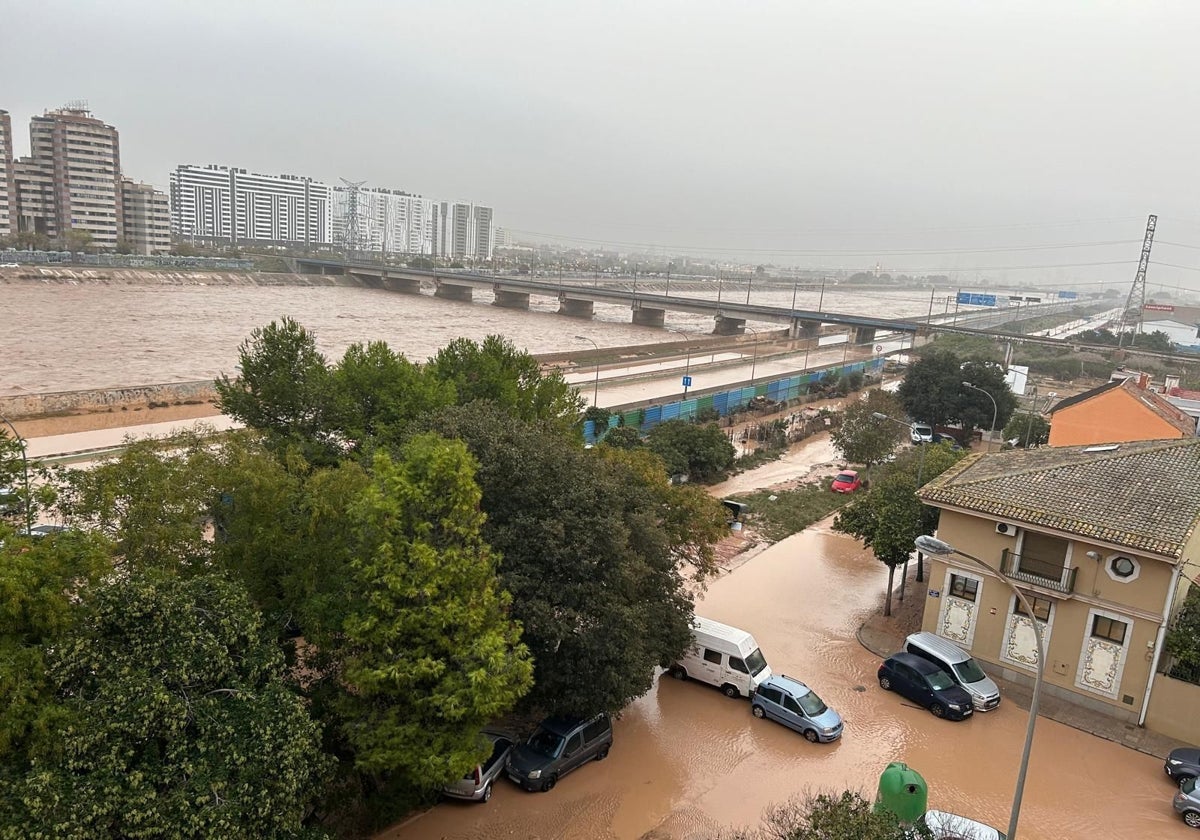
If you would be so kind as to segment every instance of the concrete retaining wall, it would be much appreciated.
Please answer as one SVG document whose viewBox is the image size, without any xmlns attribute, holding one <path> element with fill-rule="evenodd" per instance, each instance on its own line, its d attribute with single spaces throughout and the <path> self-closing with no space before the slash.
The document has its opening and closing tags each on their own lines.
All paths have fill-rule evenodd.
<svg viewBox="0 0 1200 840">
<path fill-rule="evenodd" d="M 1146 727 L 1176 739 L 1186 744 L 1200 744 L 1200 724 L 1196 712 L 1200 707 L 1200 686 L 1174 679 L 1162 674 L 1155 674 L 1150 702 L 1145 723 Z"/>
<path fill-rule="evenodd" d="M 0 414 L 11 420 L 70 414 L 82 414 L 151 406 L 206 403 L 216 399 L 215 383 L 210 380 L 194 381 L 109 389 L 99 389 L 7 396 L 0 396 Z"/>
<path fill-rule="evenodd" d="M 92 283 L 110 285 L 239 286 L 311 286 L 366 287 L 365 283 L 352 275 L 306 275 L 289 273 L 196 271 L 142 269 L 94 268 L 50 266 L 23 266 L 16 268 L 0 268 L 0 284 L 35 281 L 47 283 Z"/>
</svg>

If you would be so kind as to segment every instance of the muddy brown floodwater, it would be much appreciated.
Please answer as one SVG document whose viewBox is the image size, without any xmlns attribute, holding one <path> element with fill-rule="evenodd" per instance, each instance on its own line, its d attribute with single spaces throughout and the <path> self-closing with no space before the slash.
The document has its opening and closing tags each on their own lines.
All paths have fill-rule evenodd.
<svg viewBox="0 0 1200 840">
<path fill-rule="evenodd" d="M 773 670 L 807 681 L 846 721 L 845 737 L 831 745 L 815 745 L 775 723 L 753 718 L 746 700 L 732 700 L 699 683 L 660 678 L 647 694 L 630 705 L 615 725 L 615 742 L 609 758 L 567 775 L 550 793 L 526 793 L 501 778 L 489 804 L 445 803 L 379 836 L 389 840 L 515 838 L 571 838 L 605 840 L 643 837 L 695 840 L 712 837 L 723 827 L 757 824 L 764 808 L 810 789 L 860 789 L 872 796 L 880 772 L 889 761 L 904 761 L 923 774 L 930 786 L 929 807 L 963 814 L 1005 829 L 1027 720 L 1025 712 L 1011 703 L 961 723 L 940 720 L 877 686 L 878 659 L 859 645 L 854 634 L 866 614 L 879 606 L 884 578 L 881 565 L 852 541 L 821 526 L 778 543 L 711 586 L 696 612 L 752 631 Z M 1184 838 L 1195 836 L 1171 811 L 1172 787 L 1161 771 L 1161 761 L 1043 718 L 1038 723 L 1021 818 L 1021 840 Z"/>
</svg>

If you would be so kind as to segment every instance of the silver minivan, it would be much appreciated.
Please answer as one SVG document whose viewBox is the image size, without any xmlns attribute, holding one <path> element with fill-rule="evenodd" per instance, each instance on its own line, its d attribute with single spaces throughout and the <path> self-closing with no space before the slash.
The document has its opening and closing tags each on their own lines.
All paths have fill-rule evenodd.
<svg viewBox="0 0 1200 840">
<path fill-rule="evenodd" d="M 974 710 L 984 712 L 994 709 L 1000 704 L 1000 692 L 995 682 L 989 678 L 969 654 L 952 642 L 930 632 L 917 632 L 909 635 L 906 640 L 905 651 L 928 660 L 947 672 L 953 680 L 970 694 Z"/>
</svg>

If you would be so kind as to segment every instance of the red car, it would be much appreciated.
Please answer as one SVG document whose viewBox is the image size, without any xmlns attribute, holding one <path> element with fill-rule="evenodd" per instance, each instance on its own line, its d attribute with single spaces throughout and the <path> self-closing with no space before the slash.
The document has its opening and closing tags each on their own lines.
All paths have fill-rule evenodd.
<svg viewBox="0 0 1200 840">
<path fill-rule="evenodd" d="M 832 492 L 845 493 L 850 493 L 855 491 L 861 487 L 861 480 L 857 472 L 852 470 L 843 470 L 834 478 L 831 487 Z"/>
</svg>

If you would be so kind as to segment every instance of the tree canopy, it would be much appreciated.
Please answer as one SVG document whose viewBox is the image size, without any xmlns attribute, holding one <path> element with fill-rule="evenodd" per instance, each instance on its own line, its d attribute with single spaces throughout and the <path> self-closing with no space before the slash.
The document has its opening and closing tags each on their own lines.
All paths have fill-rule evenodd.
<svg viewBox="0 0 1200 840">
<path fill-rule="evenodd" d="M 655 425 L 647 434 L 645 445 L 662 459 L 670 475 L 685 474 L 693 481 L 708 481 L 724 475 L 734 461 L 736 450 L 724 432 L 714 423 L 698 424 L 680 420 L 671 420 Z"/>
<path fill-rule="evenodd" d="M 925 355 L 910 368 L 898 391 L 898 395 L 908 415 L 917 421 L 937 426 L 961 426 L 968 434 L 975 429 L 990 429 L 995 415 L 995 429 L 1002 429 L 1016 408 L 1016 399 L 1005 382 L 1003 372 L 994 362 L 978 359 L 963 360 L 953 352 L 935 351 Z M 987 393 L 964 386 L 965 381 Z"/>
<path fill-rule="evenodd" d="M 869 466 L 884 461 L 907 436 L 904 418 L 904 408 L 898 397 L 880 389 L 871 389 L 863 399 L 856 400 L 846 407 L 843 413 L 841 425 L 831 432 L 831 440 L 849 462 Z"/>
</svg>

